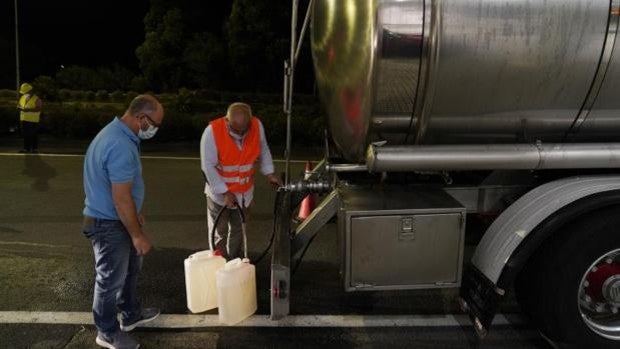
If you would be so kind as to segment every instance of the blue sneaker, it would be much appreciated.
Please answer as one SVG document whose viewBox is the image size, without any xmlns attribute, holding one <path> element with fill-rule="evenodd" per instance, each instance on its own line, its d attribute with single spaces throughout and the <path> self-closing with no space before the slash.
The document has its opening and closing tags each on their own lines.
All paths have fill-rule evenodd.
<svg viewBox="0 0 620 349">
<path fill-rule="evenodd" d="M 110 349 L 136 349 L 140 346 L 137 341 L 132 338 L 126 333 L 118 330 L 112 334 L 107 336 L 102 333 L 98 333 L 96 340 L 96 344 L 102 347 Z"/>
<path fill-rule="evenodd" d="M 140 317 L 132 321 L 122 320 L 120 324 L 121 331 L 127 332 L 131 331 L 137 327 L 148 322 L 152 321 L 160 315 L 160 309 L 156 308 L 144 308 L 141 312 Z"/>
</svg>

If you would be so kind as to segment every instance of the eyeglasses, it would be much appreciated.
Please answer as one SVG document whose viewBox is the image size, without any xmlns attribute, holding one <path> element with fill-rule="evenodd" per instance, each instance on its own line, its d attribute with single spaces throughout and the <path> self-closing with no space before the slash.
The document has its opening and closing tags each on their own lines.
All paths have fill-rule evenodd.
<svg viewBox="0 0 620 349">
<path fill-rule="evenodd" d="M 141 114 L 146 117 L 148 119 L 148 123 L 153 126 L 157 128 L 158 128 L 162 125 L 157 123 L 147 114 L 145 113 Z"/>
</svg>

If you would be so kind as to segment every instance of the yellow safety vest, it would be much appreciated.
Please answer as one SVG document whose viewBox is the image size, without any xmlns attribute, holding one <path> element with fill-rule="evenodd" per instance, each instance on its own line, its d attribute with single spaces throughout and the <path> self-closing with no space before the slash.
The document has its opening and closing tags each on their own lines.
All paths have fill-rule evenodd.
<svg viewBox="0 0 620 349">
<path fill-rule="evenodd" d="M 19 107 L 22 109 L 29 109 L 36 108 L 39 98 L 35 95 L 30 96 L 22 95 L 19 101 Z M 31 111 L 27 112 L 22 110 L 20 113 L 20 120 L 23 121 L 37 123 L 40 121 L 40 112 L 33 112 Z"/>
</svg>

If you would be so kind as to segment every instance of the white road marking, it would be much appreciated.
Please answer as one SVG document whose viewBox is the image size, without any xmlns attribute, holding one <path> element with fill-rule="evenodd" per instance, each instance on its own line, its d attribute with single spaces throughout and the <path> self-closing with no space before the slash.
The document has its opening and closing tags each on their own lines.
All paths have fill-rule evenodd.
<svg viewBox="0 0 620 349">
<path fill-rule="evenodd" d="M 67 245 L 58 245 L 39 243 L 26 242 L 16 241 L 0 241 L 0 245 L 16 245 L 20 246 L 37 247 L 58 248 L 70 248 L 73 246 Z"/>
<path fill-rule="evenodd" d="M 45 153 L 33 154 L 11 153 L 0 153 L 0 156 L 15 157 L 37 156 L 44 157 L 69 158 L 82 158 L 85 156 L 82 154 L 65 154 Z M 170 160 L 185 160 L 198 161 L 201 159 L 198 157 L 186 157 L 164 156 L 147 156 L 141 156 L 142 159 Z M 316 162 L 316 160 L 290 160 L 291 163 L 305 163 L 308 161 L 312 161 Z M 274 159 L 273 161 L 276 163 L 285 163 L 285 160 L 281 159 Z"/>
<path fill-rule="evenodd" d="M 463 314 L 446 314 L 444 315 L 371 315 L 367 316 L 355 315 L 293 315 L 279 321 L 271 321 L 267 315 L 255 315 L 236 325 L 236 327 L 300 327 L 304 328 L 317 327 L 342 328 L 373 327 L 449 327 L 472 326 L 468 316 Z M 36 324 L 93 325 L 92 312 L 38 312 L 16 311 L 0 311 L 0 324 Z M 219 323 L 217 315 L 163 314 L 152 322 L 145 325 L 144 327 L 167 329 L 182 328 L 227 327 Z M 521 325 L 525 322 L 517 315 L 496 315 L 493 326 Z"/>
<path fill-rule="evenodd" d="M 62 154 L 46 153 L 32 154 L 12 153 L 8 152 L 10 153 L 0 153 L 0 156 L 15 157 L 40 156 L 38 157 L 65 157 L 69 158 L 74 157 L 84 157 L 84 155 L 80 154 Z"/>
</svg>

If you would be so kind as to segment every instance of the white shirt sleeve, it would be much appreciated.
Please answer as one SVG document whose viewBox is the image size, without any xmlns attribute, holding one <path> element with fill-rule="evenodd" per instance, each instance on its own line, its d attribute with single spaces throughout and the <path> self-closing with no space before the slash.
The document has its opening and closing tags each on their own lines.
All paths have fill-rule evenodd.
<svg viewBox="0 0 620 349">
<path fill-rule="evenodd" d="M 213 132 L 212 127 L 209 125 L 203 133 L 200 144 L 201 168 L 212 191 L 217 194 L 222 194 L 228 191 L 227 185 L 225 183 L 222 179 L 216 168 L 218 161 L 217 149 Z"/>
<path fill-rule="evenodd" d="M 264 128 L 261 122 L 259 120 L 260 132 L 260 144 L 261 150 L 259 158 L 260 170 L 263 175 L 266 175 L 274 173 L 274 166 L 272 157 L 266 138 Z"/>
</svg>

